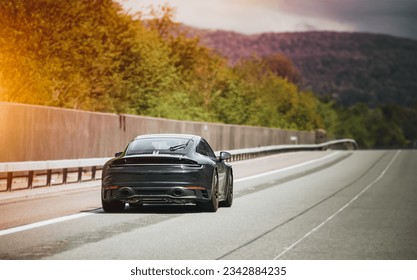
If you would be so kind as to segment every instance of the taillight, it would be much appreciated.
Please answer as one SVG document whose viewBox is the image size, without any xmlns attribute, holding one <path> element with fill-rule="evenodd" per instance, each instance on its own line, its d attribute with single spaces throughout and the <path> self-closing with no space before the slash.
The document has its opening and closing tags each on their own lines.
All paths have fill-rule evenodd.
<svg viewBox="0 0 417 280">
<path fill-rule="evenodd" d="M 201 191 L 206 190 L 206 188 L 201 186 L 185 186 L 184 188 L 192 190 L 203 190 Z"/>
</svg>

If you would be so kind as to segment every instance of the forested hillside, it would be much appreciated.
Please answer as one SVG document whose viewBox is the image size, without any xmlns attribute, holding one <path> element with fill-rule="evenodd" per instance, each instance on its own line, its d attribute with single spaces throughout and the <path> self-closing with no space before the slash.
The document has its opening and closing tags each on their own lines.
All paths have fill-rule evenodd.
<svg viewBox="0 0 417 280">
<path fill-rule="evenodd" d="M 211 48 L 229 59 L 229 63 L 234 64 L 251 57 L 259 57 L 266 61 L 278 56 L 289 57 L 296 68 L 286 72 L 286 77 L 294 82 L 304 90 L 310 90 L 323 101 L 335 102 L 333 106 L 337 111 L 339 124 L 335 134 L 340 137 L 352 137 L 358 139 L 364 147 L 389 147 L 410 145 L 417 140 L 417 40 L 401 38 L 384 35 L 357 33 L 318 32 L 282 33 L 268 33 L 256 35 L 246 35 L 224 31 L 213 31 L 193 29 L 193 34 L 199 36 L 202 44 Z"/>
<path fill-rule="evenodd" d="M 239 59 L 256 55 L 263 57 L 281 53 L 290 58 L 301 73 L 302 78 L 299 84 L 305 89 L 310 89 L 321 96 L 329 95 L 343 105 L 348 106 L 363 102 L 373 107 L 378 105 L 391 103 L 408 106 L 417 104 L 417 40 L 400 38 L 384 35 L 359 33 L 320 32 L 278 33 L 267 33 L 249 36 L 232 32 L 195 30 L 200 37 L 203 44 L 216 50 L 229 59 L 232 63 L 236 63 Z"/>
</svg>

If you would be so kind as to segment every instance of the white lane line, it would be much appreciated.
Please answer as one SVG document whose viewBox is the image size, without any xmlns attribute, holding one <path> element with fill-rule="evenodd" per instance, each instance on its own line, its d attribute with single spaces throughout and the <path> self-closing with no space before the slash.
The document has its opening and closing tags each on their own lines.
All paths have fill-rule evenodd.
<svg viewBox="0 0 417 280">
<path fill-rule="evenodd" d="M 61 217 L 52 219 L 34 223 L 3 230 L 0 231 L 0 236 L 2 236 L 6 235 L 23 231 L 32 229 L 48 225 L 61 222 L 79 218 L 95 214 L 96 213 L 87 212 L 89 213 L 82 213 Z"/>
<path fill-rule="evenodd" d="M 368 185 L 357 195 L 345 205 L 341 208 L 319 225 L 306 234 L 300 239 L 298 240 L 289 247 L 287 248 L 281 253 L 274 258 L 274 260 L 277 260 L 304 240 L 313 233 L 322 227 L 340 213 L 350 205 L 369 189 L 382 179 L 382 178 L 386 173 L 389 169 L 400 153 L 400 151 L 397 151 L 397 152 L 386 167 L 378 177 L 372 182 Z"/>
<path fill-rule="evenodd" d="M 274 174 L 282 172 L 301 167 L 307 165 L 311 164 L 328 159 L 329 158 L 339 154 L 341 152 L 337 151 L 323 157 L 305 162 L 287 167 L 263 173 L 250 176 L 241 178 L 239 179 L 235 179 L 234 182 L 238 182 L 247 180 L 259 178 L 265 176 Z"/>
</svg>

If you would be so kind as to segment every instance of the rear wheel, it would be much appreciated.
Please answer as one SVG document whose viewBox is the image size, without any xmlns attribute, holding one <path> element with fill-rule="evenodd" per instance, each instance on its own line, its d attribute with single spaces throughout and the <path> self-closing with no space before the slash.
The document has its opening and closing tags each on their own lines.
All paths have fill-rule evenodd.
<svg viewBox="0 0 417 280">
<path fill-rule="evenodd" d="M 228 183 L 227 196 L 225 201 L 220 202 L 220 206 L 223 207 L 231 207 L 233 202 L 233 175 L 230 173 L 228 177 Z"/>
<path fill-rule="evenodd" d="M 102 200 L 102 207 L 105 212 L 110 213 L 119 213 L 124 211 L 125 207 L 125 203 L 120 201 L 115 200 L 109 202 Z"/>
<path fill-rule="evenodd" d="M 198 204 L 198 206 L 202 211 L 207 212 L 216 212 L 219 206 L 218 195 L 218 177 L 217 172 L 216 172 L 213 178 L 212 184 L 212 188 L 211 197 L 210 201 L 206 202 L 202 202 Z"/>
</svg>

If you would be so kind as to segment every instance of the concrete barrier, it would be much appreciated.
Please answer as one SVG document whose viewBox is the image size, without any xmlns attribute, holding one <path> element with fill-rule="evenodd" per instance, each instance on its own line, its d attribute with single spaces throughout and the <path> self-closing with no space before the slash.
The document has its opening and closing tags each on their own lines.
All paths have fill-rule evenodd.
<svg viewBox="0 0 417 280">
<path fill-rule="evenodd" d="M 231 125 L 212 123 L 170 120 L 140 116 L 88 112 L 84 111 L 4 102 L 0 102 L 0 162 L 40 161 L 55 160 L 112 157 L 115 152 L 123 150 L 126 144 L 137 135 L 155 133 L 179 133 L 194 134 L 203 136 L 215 150 L 228 150 L 277 145 L 291 144 L 291 140 L 296 138 L 298 144 L 315 144 L 315 132 L 297 131 L 258 127 Z"/>
</svg>

